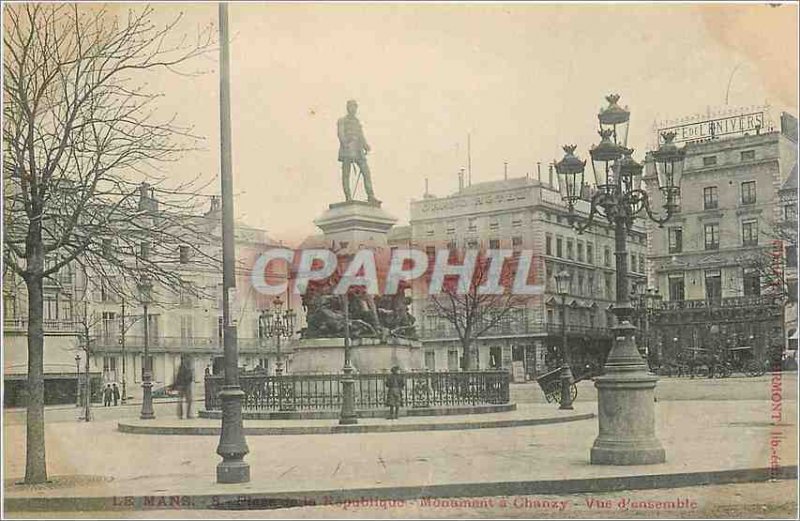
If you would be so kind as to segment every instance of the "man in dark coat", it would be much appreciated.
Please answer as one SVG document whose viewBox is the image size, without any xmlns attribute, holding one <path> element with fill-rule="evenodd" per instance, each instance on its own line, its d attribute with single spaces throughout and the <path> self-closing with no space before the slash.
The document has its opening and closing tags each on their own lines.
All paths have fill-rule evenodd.
<svg viewBox="0 0 800 521">
<path fill-rule="evenodd" d="M 391 369 L 391 374 L 386 378 L 387 400 L 387 404 L 389 408 L 389 414 L 388 419 L 397 419 L 399 414 L 399 409 L 402 399 L 402 390 L 405 385 L 405 380 L 403 376 L 399 374 L 399 367 L 394 365 Z"/>
<path fill-rule="evenodd" d="M 112 392 L 111 384 L 107 384 L 107 385 L 103 390 L 103 400 L 104 406 L 109 406 L 111 405 L 113 390 Z"/>
<path fill-rule="evenodd" d="M 173 387 L 179 393 L 179 397 L 177 410 L 178 418 L 183 420 L 183 402 L 186 401 L 186 418 L 189 419 L 193 417 L 191 412 L 192 398 L 192 389 L 193 373 L 189 357 L 183 356 L 175 380 Z"/>
<path fill-rule="evenodd" d="M 112 383 L 112 389 L 113 405 L 117 407 L 120 397 L 120 392 L 119 388 L 116 383 Z"/>
</svg>

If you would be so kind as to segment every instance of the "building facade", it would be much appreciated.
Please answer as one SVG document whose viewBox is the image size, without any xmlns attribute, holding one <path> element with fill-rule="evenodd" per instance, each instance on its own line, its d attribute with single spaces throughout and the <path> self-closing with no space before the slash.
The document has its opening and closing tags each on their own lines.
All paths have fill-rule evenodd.
<svg viewBox="0 0 800 521">
<path fill-rule="evenodd" d="M 783 345 L 786 331 L 784 305 L 796 296 L 796 233 L 793 247 L 781 229 L 796 227 L 796 189 L 786 185 L 797 162 L 796 118 L 783 114 L 780 130 L 762 132 L 758 129 L 727 136 L 711 137 L 686 144 L 686 158 L 675 216 L 662 227 L 648 222 L 649 278 L 664 300 L 650 325 L 663 358 L 672 359 L 685 349 L 751 348 L 754 356 L 761 358 Z M 662 204 L 661 195 L 654 189 L 656 181 L 652 160 L 645 163 L 645 180 L 657 208 Z M 776 282 L 785 275 L 794 280 L 793 286 Z"/>
<path fill-rule="evenodd" d="M 87 350 L 89 354 L 89 370 L 93 389 L 115 381 L 133 401 L 141 399 L 145 342 L 143 305 L 138 299 L 124 298 L 94 274 L 83 272 L 74 263 L 64 267 L 59 273 L 45 284 L 44 325 L 45 330 L 44 363 L 46 404 L 75 402 L 80 382 L 85 380 Z M 199 262 L 185 245 L 175 244 L 172 262 L 183 280 L 191 282 L 199 291 L 193 293 L 160 287 L 153 289 L 147 315 L 148 330 L 147 341 L 153 369 L 153 389 L 157 396 L 172 384 L 183 355 L 191 355 L 194 367 L 195 397 L 202 397 L 202 384 L 205 372 L 215 373 L 222 370 L 222 267 Z M 255 254 L 279 245 L 262 230 L 237 224 L 235 228 L 237 261 L 237 293 L 232 306 L 232 314 L 237 322 L 240 365 L 245 370 L 260 367 L 273 372 L 278 349 L 276 339 L 263 337 L 259 324 L 261 311 L 273 305 L 272 298 L 255 293 L 250 284 L 250 270 Z M 7 277 L 4 283 L 4 360 L 5 406 L 24 406 L 27 375 L 27 299 L 23 281 Z M 212 198 L 207 213 L 197 216 L 193 225 L 209 237 L 209 257 L 221 258 L 221 227 L 221 207 L 218 198 Z M 288 296 L 283 297 L 284 304 L 296 308 L 300 305 Z M 283 348 L 282 361 L 288 357 L 288 349 Z M 286 277 L 285 273 L 270 273 L 274 277 Z"/>
<path fill-rule="evenodd" d="M 431 258 L 439 250 L 496 249 L 529 250 L 533 252 L 531 271 L 535 280 L 544 285 L 543 294 L 532 295 L 509 311 L 501 321 L 476 340 L 479 369 L 500 368 L 511 370 L 515 381 L 530 379 L 557 366 L 562 338 L 562 296 L 557 294 L 554 275 L 564 269 L 571 274 L 571 286 L 566 299 L 566 329 L 574 364 L 602 363 L 611 345 L 612 305 L 615 298 L 615 265 L 613 231 L 606 221 L 598 219 L 589 231 L 579 234 L 569 225 L 568 211 L 555 184 L 554 173 L 550 170 L 547 181 L 528 178 L 516 178 L 473 184 L 445 197 L 426 196 L 422 199 L 411 202 L 409 226 L 394 228 L 389 239 L 392 246 L 424 249 Z M 426 368 L 430 370 L 458 370 L 462 363 L 462 349 L 453 326 L 436 311 L 427 295 L 415 291 L 413 308 L 424 350 Z M 644 227 L 632 230 L 629 242 L 629 261 L 633 280 L 644 280 L 646 247 Z M 577 207 L 579 214 L 586 215 L 589 207 L 582 200 Z"/>
</svg>

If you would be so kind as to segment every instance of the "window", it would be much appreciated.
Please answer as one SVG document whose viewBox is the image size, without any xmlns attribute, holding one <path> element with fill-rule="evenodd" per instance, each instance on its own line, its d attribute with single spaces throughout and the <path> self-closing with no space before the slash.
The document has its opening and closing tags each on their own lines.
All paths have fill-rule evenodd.
<svg viewBox="0 0 800 521">
<path fill-rule="evenodd" d="M 431 224 L 426 226 L 426 236 L 434 236 L 435 232 L 435 228 L 434 225 Z"/>
<path fill-rule="evenodd" d="M 590 296 L 594 293 L 595 287 L 595 281 L 594 276 L 593 274 L 589 274 L 587 278 L 587 292 Z"/>
<path fill-rule="evenodd" d="M 760 295 L 761 284 L 760 283 L 760 275 L 754 268 L 745 268 L 743 271 L 743 291 L 745 296 L 756 296 Z"/>
<path fill-rule="evenodd" d="M 669 253 L 678 253 L 682 252 L 682 227 L 672 227 L 668 229 Z"/>
<path fill-rule="evenodd" d="M 613 285 L 613 278 L 611 274 L 605 274 L 605 292 L 606 298 L 610 300 L 610 299 L 614 298 Z"/>
<path fill-rule="evenodd" d="M 591 243 L 587 243 L 586 246 L 586 262 L 589 264 L 593 264 L 593 246 Z"/>
<path fill-rule="evenodd" d="M 681 192 L 680 188 L 676 188 L 673 193 L 673 196 L 672 201 L 675 207 L 673 211 L 676 212 L 680 212 L 681 200 Z"/>
<path fill-rule="evenodd" d="M 740 155 L 741 159 L 741 161 L 747 161 L 754 160 L 755 158 L 755 151 L 753 150 L 749 150 L 745 151 L 742 151 Z"/>
<path fill-rule="evenodd" d="M 523 217 L 523 213 L 516 213 L 512 215 L 512 227 L 518 227 L 522 226 Z"/>
<path fill-rule="evenodd" d="M 704 210 L 714 209 L 718 208 L 718 189 L 715 185 L 710 187 L 706 187 L 703 189 L 704 205 Z"/>
<path fill-rule="evenodd" d="M 715 156 L 707 156 L 703 157 L 703 166 L 706 167 L 713 166 L 717 164 L 717 157 Z"/>
<path fill-rule="evenodd" d="M 101 316 L 102 318 L 102 324 L 101 322 L 102 329 L 101 331 L 102 337 L 107 339 L 117 337 L 118 325 L 116 319 L 116 312 L 108 312 L 104 311 Z"/>
<path fill-rule="evenodd" d="M 721 278 L 721 274 L 720 270 L 709 270 L 705 272 L 705 281 L 706 299 L 710 301 L 717 302 L 721 299 L 722 293 Z"/>
<path fill-rule="evenodd" d="M 116 372 L 116 357 L 103 356 L 103 372 Z"/>
<path fill-rule="evenodd" d="M 426 370 L 431 371 L 435 371 L 435 351 L 431 349 L 432 350 L 426 350 L 424 360 Z"/>
<path fill-rule="evenodd" d="M 144 241 L 140 243 L 140 257 L 143 259 L 148 259 L 150 254 L 150 243 L 146 241 Z"/>
<path fill-rule="evenodd" d="M 552 324 L 555 323 L 554 320 L 554 310 L 552 309 L 547 309 L 547 322 L 548 324 Z"/>
<path fill-rule="evenodd" d="M 712 223 L 704 225 L 705 250 L 715 250 L 719 249 L 719 223 Z"/>
<path fill-rule="evenodd" d="M 578 241 L 577 244 L 577 259 L 580 263 L 584 261 L 584 244 L 582 241 Z"/>
<path fill-rule="evenodd" d="M 499 249 L 500 247 L 500 240 L 498 239 L 490 239 L 489 242 L 489 248 L 492 249 Z"/>
<path fill-rule="evenodd" d="M 523 242 L 523 240 L 521 236 L 514 236 L 516 237 L 512 237 L 512 247 L 521 247 Z"/>
<path fill-rule="evenodd" d="M 448 221 L 446 225 L 446 233 L 449 235 L 455 234 L 456 228 L 455 222 L 453 221 Z"/>
<path fill-rule="evenodd" d="M 787 221 L 797 221 L 797 212 L 796 205 L 793 203 L 791 204 L 784 205 L 784 219 Z"/>
<path fill-rule="evenodd" d="M 56 320 L 59 318 L 58 313 L 58 301 L 56 295 L 46 295 L 43 297 L 44 311 L 44 320 Z"/>
<path fill-rule="evenodd" d="M 742 242 L 743 246 L 754 246 L 758 244 L 758 227 L 757 220 L 750 220 L 742 222 Z"/>
<path fill-rule="evenodd" d="M 792 267 L 796 268 L 798 263 L 797 252 L 797 245 L 787 245 L 785 248 L 785 253 L 786 263 L 788 267 Z"/>
<path fill-rule="evenodd" d="M 635 272 L 637 267 L 636 257 L 636 253 L 631 253 L 630 258 L 630 270 L 631 272 Z"/>
<path fill-rule="evenodd" d="M 787 298 L 789 302 L 797 302 L 798 298 L 798 281 L 794 280 L 795 281 L 789 281 L 787 291 L 788 293 Z"/>
<path fill-rule="evenodd" d="M 574 244 L 572 239 L 568 239 L 567 242 L 567 258 L 569 259 L 573 259 L 574 257 Z"/>
<path fill-rule="evenodd" d="M 684 277 L 681 273 L 681 275 L 669 275 L 669 299 L 673 301 L 684 301 Z"/>
<path fill-rule="evenodd" d="M 641 273 L 645 273 L 646 269 L 645 268 L 645 255 L 641 254 L 639 258 L 639 272 Z"/>
<path fill-rule="evenodd" d="M 495 231 L 499 229 L 499 223 L 497 219 L 498 218 L 494 218 L 490 221 L 489 228 L 490 230 Z"/>
<path fill-rule="evenodd" d="M 741 200 L 742 204 L 754 204 L 756 201 L 756 181 L 747 181 L 741 183 Z"/>
<path fill-rule="evenodd" d="M 579 274 L 577 280 L 577 294 L 580 295 L 584 294 L 583 290 L 584 286 L 584 276 L 583 274 Z"/>
<path fill-rule="evenodd" d="M 101 246 L 102 255 L 105 257 L 111 257 L 113 254 L 113 240 L 106 238 L 102 239 Z"/>
<path fill-rule="evenodd" d="M 477 218 L 468 218 L 468 231 L 473 232 L 477 230 Z"/>
<path fill-rule="evenodd" d="M 193 321 L 191 316 L 180 316 L 180 337 L 183 339 L 189 339 L 193 337 Z"/>
<path fill-rule="evenodd" d="M 545 254 L 548 255 L 552 255 L 552 236 L 548 234 L 547 234 L 545 238 Z"/>
<path fill-rule="evenodd" d="M 179 245 L 179 260 L 180 264 L 188 264 L 190 259 L 190 249 L 188 245 Z"/>
<path fill-rule="evenodd" d="M 561 237 L 557 237 L 556 242 L 556 256 L 559 257 L 563 257 L 563 240 Z"/>
<path fill-rule="evenodd" d="M 604 250 L 604 264 L 607 268 L 611 266 L 611 255 L 610 250 L 607 246 Z"/>
</svg>

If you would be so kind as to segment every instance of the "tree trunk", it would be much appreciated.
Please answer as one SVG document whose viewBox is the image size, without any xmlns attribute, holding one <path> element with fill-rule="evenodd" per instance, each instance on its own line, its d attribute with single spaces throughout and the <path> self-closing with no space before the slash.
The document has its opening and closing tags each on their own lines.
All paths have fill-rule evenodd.
<svg viewBox="0 0 800 521">
<path fill-rule="evenodd" d="M 463 340 L 462 343 L 462 348 L 464 360 L 464 370 L 473 371 L 477 369 L 477 355 L 476 350 L 471 340 Z"/>
<path fill-rule="evenodd" d="M 27 328 L 28 344 L 28 377 L 27 381 L 26 458 L 25 483 L 32 484 L 45 483 L 47 479 L 45 441 L 44 406 L 43 329 L 43 281 L 40 268 L 37 275 L 28 275 L 26 282 L 28 297 L 28 324 Z"/>
</svg>

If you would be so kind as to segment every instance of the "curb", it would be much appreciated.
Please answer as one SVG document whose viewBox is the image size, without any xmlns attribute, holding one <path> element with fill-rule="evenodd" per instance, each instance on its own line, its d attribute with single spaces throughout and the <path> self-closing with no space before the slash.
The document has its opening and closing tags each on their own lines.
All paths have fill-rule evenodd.
<svg viewBox="0 0 800 521">
<path fill-rule="evenodd" d="M 595 417 L 595 413 L 586 413 L 560 417 L 470 422 L 436 423 L 421 424 L 351 425 L 267 427 L 244 426 L 244 434 L 248 436 L 306 435 L 369 433 L 386 433 L 432 431 L 464 430 L 494 428 L 506 428 L 571 422 L 591 419 Z M 160 435 L 220 435 L 222 426 L 206 427 L 196 427 L 152 426 L 119 422 L 118 431 L 131 434 Z"/>
<path fill-rule="evenodd" d="M 402 416 L 416 417 L 425 416 L 442 416 L 497 413 L 508 412 L 517 410 L 517 403 L 502 404 L 457 406 L 449 407 L 427 407 L 409 408 L 402 410 Z M 322 410 L 320 411 L 243 411 L 242 415 L 244 420 L 287 420 L 330 419 L 339 420 L 340 410 Z M 357 411 L 358 418 L 385 418 L 387 413 L 385 409 L 362 409 Z M 221 419 L 222 415 L 221 410 L 202 410 L 198 412 L 198 416 L 205 419 Z"/>
<path fill-rule="evenodd" d="M 5 511 L 49 512 L 62 511 L 134 511 L 183 509 L 238 510 L 258 510 L 338 504 L 363 501 L 404 501 L 429 498 L 454 498 L 526 495 L 556 495 L 674 488 L 694 486 L 763 482 L 773 480 L 797 479 L 797 466 L 783 466 L 776 468 L 737 469 L 733 470 L 561 480 L 472 483 L 437 485 L 300 491 L 267 493 L 225 492 L 218 494 L 84 497 L 5 497 Z M 220 485 L 221 491 L 227 486 Z"/>
</svg>

